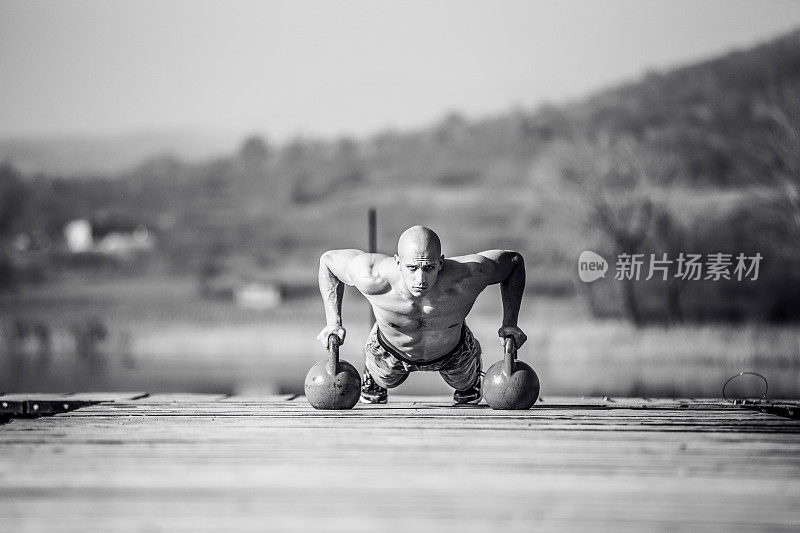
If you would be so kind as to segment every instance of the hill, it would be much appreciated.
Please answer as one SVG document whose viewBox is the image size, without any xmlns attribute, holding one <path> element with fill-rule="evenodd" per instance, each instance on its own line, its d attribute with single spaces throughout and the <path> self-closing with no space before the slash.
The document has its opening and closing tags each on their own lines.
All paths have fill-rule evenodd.
<svg viewBox="0 0 800 533">
<path fill-rule="evenodd" d="M 168 154 L 190 161 L 206 159 L 213 155 L 230 151 L 233 143 L 221 136 L 204 135 L 186 131 L 152 131 L 109 136 L 79 136 L 15 137 L 0 138 L 0 161 L 8 161 L 27 175 L 41 173 L 79 177 L 115 174 L 130 168 L 157 154 Z"/>
<path fill-rule="evenodd" d="M 134 220 L 150 227 L 158 234 L 163 255 L 175 269 L 198 271 L 207 262 L 242 257 L 265 268 L 305 269 L 312 279 L 318 253 L 328 248 L 357 246 L 365 241 L 366 206 L 379 207 L 381 250 L 390 252 L 397 234 L 410 224 L 427 224 L 441 232 L 448 255 L 495 247 L 517 248 L 530 256 L 543 290 L 562 291 L 572 287 L 572 267 L 578 252 L 589 246 L 623 249 L 636 217 L 647 215 L 636 246 L 658 251 L 677 235 L 696 234 L 694 245 L 700 249 L 714 244 L 770 250 L 784 237 L 775 224 L 767 228 L 752 225 L 763 206 L 751 193 L 754 186 L 780 191 L 792 166 L 792 151 L 782 155 L 775 149 L 783 140 L 764 110 L 780 112 L 796 132 L 800 89 L 800 30 L 759 46 L 670 71 L 646 73 L 640 80 L 609 89 L 569 105 L 518 110 L 472 122 L 454 113 L 428 128 L 407 132 L 386 131 L 365 139 L 300 139 L 276 148 L 257 136 L 245 139 L 236 153 L 192 163 L 167 155 L 148 159 L 122 172 L 110 172 L 82 180 L 64 179 L 73 174 L 69 167 L 34 178 L 6 163 L 1 177 L 5 198 L 13 193 L 14 216 L 5 216 L 0 233 L 7 240 L 22 231 L 60 241 L 64 223 L 73 218 Z M 130 146 L 123 157 L 97 147 L 97 154 L 111 168 L 134 152 Z M 610 228 L 594 216 L 598 210 L 610 212 L 618 227 Z M 45 158 L 56 165 L 55 151 Z"/>
</svg>

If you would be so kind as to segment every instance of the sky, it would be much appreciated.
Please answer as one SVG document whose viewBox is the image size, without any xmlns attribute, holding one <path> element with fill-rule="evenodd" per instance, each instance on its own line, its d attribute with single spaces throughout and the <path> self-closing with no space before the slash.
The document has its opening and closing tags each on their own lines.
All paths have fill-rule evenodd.
<svg viewBox="0 0 800 533">
<path fill-rule="evenodd" d="M 182 130 L 240 136 L 255 131 L 277 141 L 300 135 L 323 136 L 364 135 L 391 128 L 423 127 L 454 110 L 472 118 L 500 113 L 516 106 L 531 109 L 546 102 L 557 104 L 583 97 L 598 89 L 640 77 L 646 70 L 663 70 L 752 45 L 800 27 L 800 2 L 773 0 L 688 0 L 499 1 L 465 0 L 386 1 L 96 0 L 1 0 L 0 5 L 0 136 L 103 135 L 165 130 Z"/>
</svg>

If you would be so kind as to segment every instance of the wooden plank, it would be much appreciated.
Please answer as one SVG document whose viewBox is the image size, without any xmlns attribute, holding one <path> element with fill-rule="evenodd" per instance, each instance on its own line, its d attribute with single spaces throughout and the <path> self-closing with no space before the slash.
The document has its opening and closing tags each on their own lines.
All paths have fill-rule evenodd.
<svg viewBox="0 0 800 533">
<path fill-rule="evenodd" d="M 800 421 L 741 409 L 719 400 L 675 400 L 547 398 L 528 412 L 497 412 L 482 406 L 455 408 L 447 398 L 392 396 L 387 406 L 360 405 L 348 412 L 315 411 L 304 399 L 223 397 L 216 395 L 155 396 L 99 404 L 38 420 L 16 420 L 0 427 L 0 524 L 9 531 L 142 531 L 279 530 L 380 531 L 595 530 L 796 530 L 800 523 Z"/>
<path fill-rule="evenodd" d="M 108 402 L 115 402 L 140 399 L 150 396 L 146 391 L 129 391 L 127 392 L 90 392 L 68 393 L 65 396 L 71 397 L 76 399 L 85 401 Z"/>
<path fill-rule="evenodd" d="M 208 394 L 186 393 L 151 393 L 135 399 L 140 404 L 157 404 L 180 403 L 212 402 L 226 399 L 230 395 L 222 394 Z"/>
</svg>

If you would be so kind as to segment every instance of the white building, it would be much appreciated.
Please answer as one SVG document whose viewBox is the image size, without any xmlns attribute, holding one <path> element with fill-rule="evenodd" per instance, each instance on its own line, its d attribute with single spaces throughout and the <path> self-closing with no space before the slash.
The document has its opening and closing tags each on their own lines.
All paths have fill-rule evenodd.
<svg viewBox="0 0 800 533">
<path fill-rule="evenodd" d="M 76 219 L 66 224 L 64 230 L 64 234 L 68 249 L 74 253 L 89 252 L 92 248 L 93 244 L 92 227 L 90 222 L 85 219 Z"/>
<path fill-rule="evenodd" d="M 244 309 L 249 309 L 260 310 L 276 308 L 280 305 L 282 298 L 280 288 L 275 284 L 253 281 L 235 287 L 234 292 L 234 300 L 237 306 Z"/>
</svg>

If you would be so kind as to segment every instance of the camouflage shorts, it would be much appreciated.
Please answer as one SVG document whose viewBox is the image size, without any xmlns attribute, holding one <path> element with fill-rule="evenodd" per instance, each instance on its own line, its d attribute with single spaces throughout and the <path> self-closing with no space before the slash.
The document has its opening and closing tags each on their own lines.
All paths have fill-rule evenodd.
<svg viewBox="0 0 800 533">
<path fill-rule="evenodd" d="M 366 369 L 378 385 L 387 388 L 393 388 L 401 385 L 412 371 L 438 371 L 448 385 L 457 390 L 465 390 L 474 384 L 481 372 L 482 366 L 480 345 L 467 326 L 463 325 L 461 341 L 455 349 L 440 360 L 435 360 L 430 363 L 414 363 L 404 358 L 389 346 L 384 340 L 381 344 L 377 322 L 372 329 L 365 345 Z"/>
</svg>

